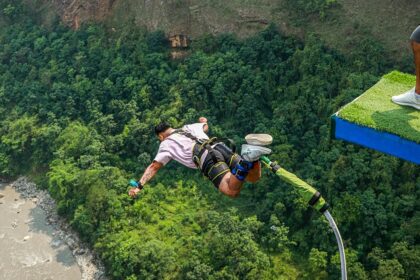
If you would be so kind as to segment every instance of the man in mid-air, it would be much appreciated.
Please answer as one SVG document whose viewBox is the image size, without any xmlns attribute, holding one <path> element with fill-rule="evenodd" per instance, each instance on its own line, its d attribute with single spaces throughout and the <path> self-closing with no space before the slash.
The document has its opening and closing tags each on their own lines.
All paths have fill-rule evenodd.
<svg viewBox="0 0 420 280">
<path fill-rule="evenodd" d="M 411 45 L 413 52 L 416 71 L 416 83 L 415 87 L 404 93 L 397 96 L 393 96 L 392 99 L 393 102 L 400 105 L 409 106 L 416 108 L 418 110 L 420 110 L 420 24 L 413 32 L 410 37 Z"/>
<path fill-rule="evenodd" d="M 254 182 L 258 181 L 261 176 L 261 166 L 259 160 L 260 156 L 270 154 L 271 150 L 263 146 L 269 145 L 272 141 L 272 137 L 267 134 L 250 134 L 245 137 L 247 144 L 242 145 L 241 155 L 235 153 L 224 143 L 214 138 L 209 138 L 207 134 L 209 128 L 206 118 L 201 117 L 198 123 L 186 125 L 179 129 L 174 129 L 168 123 L 163 122 L 155 127 L 155 132 L 161 143 L 157 154 L 153 161 L 146 169 L 140 180 L 137 182 L 138 186 L 129 190 L 129 195 L 135 197 L 147 182 L 165 165 L 173 159 L 187 167 L 200 170 L 222 193 L 231 197 L 237 197 L 241 190 L 244 181 Z"/>
</svg>

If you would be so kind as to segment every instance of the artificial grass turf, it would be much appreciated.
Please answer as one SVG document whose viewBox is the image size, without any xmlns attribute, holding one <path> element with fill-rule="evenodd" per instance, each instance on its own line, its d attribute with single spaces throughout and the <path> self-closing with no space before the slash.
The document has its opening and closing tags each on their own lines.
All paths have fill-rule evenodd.
<svg viewBox="0 0 420 280">
<path fill-rule="evenodd" d="M 380 131 L 384 131 L 415 142 L 420 144 L 420 110 L 410 107 L 397 105 L 391 101 L 391 97 L 405 92 L 415 86 L 415 76 L 394 71 L 380 78 L 381 80 L 353 101 L 342 108 L 336 115 L 343 119 L 356 124 L 373 128 Z"/>
</svg>

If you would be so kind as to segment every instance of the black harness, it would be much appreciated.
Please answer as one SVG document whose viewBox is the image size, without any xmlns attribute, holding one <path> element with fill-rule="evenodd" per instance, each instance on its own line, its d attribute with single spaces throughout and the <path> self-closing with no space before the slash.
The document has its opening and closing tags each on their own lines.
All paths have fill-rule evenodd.
<svg viewBox="0 0 420 280">
<path fill-rule="evenodd" d="M 225 140 L 229 144 L 231 151 L 232 155 L 230 161 L 234 165 L 236 165 L 236 161 L 234 159 L 236 154 L 233 154 L 236 149 L 236 147 L 232 139 L 218 138 L 214 137 L 209 139 L 200 139 L 196 137 L 189 132 L 182 129 L 176 129 L 169 135 L 179 134 L 191 139 L 195 142 L 192 153 L 194 154 L 192 159 L 197 168 L 200 170 L 203 175 L 207 177 L 214 183 L 216 187 L 219 187 L 220 179 L 224 177 L 222 175 L 228 172 L 232 169 L 227 164 L 225 161 L 225 157 L 220 151 L 213 148 L 217 143 L 224 143 Z M 210 156 L 210 161 L 206 160 L 207 159 L 202 157 L 207 150 L 207 155 Z"/>
</svg>

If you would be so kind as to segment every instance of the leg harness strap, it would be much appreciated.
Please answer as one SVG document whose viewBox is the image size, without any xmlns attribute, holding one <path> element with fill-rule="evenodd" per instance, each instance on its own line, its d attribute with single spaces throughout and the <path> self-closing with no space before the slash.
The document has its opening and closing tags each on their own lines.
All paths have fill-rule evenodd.
<svg viewBox="0 0 420 280">
<path fill-rule="evenodd" d="M 213 182 L 214 182 L 223 177 L 223 175 L 230 171 L 221 154 L 212 147 L 210 143 L 203 144 L 195 144 L 193 151 L 193 160 L 202 173 L 207 177 Z M 204 152 L 207 151 L 207 154 Z"/>
</svg>

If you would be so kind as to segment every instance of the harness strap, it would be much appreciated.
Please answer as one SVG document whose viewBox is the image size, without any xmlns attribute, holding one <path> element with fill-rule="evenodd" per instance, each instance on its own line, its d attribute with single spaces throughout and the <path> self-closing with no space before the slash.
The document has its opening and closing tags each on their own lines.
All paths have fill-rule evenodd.
<svg viewBox="0 0 420 280">
<path fill-rule="evenodd" d="M 205 142 L 207 140 L 205 139 L 200 139 L 196 137 L 189 132 L 186 131 L 182 129 L 176 129 L 169 135 L 178 134 L 179 134 L 187 137 L 201 144 Z"/>
<path fill-rule="evenodd" d="M 222 175 L 223 175 L 230 171 L 227 167 L 225 162 L 218 162 L 210 168 L 207 175 L 208 177 L 212 182 Z"/>
<path fill-rule="evenodd" d="M 211 145 L 217 142 L 218 141 L 216 137 L 215 137 L 208 139 L 200 139 L 196 137 L 189 132 L 186 131 L 182 129 L 176 129 L 169 135 L 178 134 L 188 137 L 197 143 L 195 145 L 193 148 L 193 161 L 196 165 L 199 170 L 203 171 L 200 167 L 200 160 L 205 151 L 207 150 L 212 159 L 214 164 L 215 164 L 219 161 L 218 160 Z"/>
<path fill-rule="evenodd" d="M 215 138 L 211 138 L 200 145 L 198 144 L 195 145 L 193 151 L 193 160 L 199 169 L 200 168 L 200 164 L 201 158 L 207 149 L 208 155 L 210 155 L 212 160 L 214 164 L 218 162 L 219 161 L 216 156 L 213 148 L 211 145 L 215 143 L 218 140 Z"/>
</svg>

